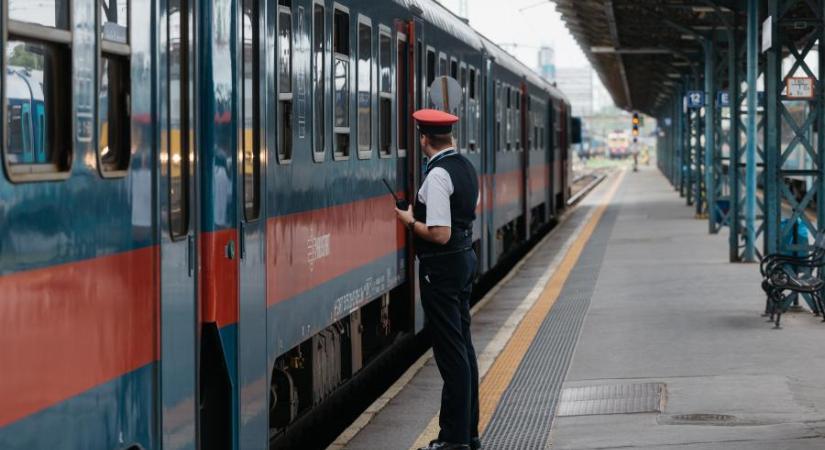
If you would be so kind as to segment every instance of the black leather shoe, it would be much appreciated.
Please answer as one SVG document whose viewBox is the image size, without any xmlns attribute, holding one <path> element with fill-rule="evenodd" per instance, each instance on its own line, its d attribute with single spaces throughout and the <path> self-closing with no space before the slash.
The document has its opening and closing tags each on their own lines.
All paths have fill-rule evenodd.
<svg viewBox="0 0 825 450">
<path fill-rule="evenodd" d="M 469 446 L 470 450 L 480 450 L 482 449 L 482 445 L 481 441 L 479 437 L 475 437 L 471 439 Z"/>
<path fill-rule="evenodd" d="M 429 446 L 419 448 L 419 450 L 468 450 L 471 448 L 466 444 L 461 444 L 451 443 L 443 441 L 435 440 L 430 442 Z"/>
</svg>

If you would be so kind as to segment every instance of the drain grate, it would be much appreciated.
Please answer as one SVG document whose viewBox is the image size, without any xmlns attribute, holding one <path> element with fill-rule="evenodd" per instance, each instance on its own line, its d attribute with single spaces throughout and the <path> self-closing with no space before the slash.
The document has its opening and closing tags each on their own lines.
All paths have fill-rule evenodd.
<svg viewBox="0 0 825 450">
<path fill-rule="evenodd" d="M 698 413 L 696 414 L 690 414 L 674 415 L 664 418 L 660 422 L 671 425 L 730 425 L 738 419 L 735 416 L 722 414 L 714 414 Z"/>
<path fill-rule="evenodd" d="M 660 412 L 664 410 L 665 394 L 665 385 L 661 383 L 636 383 L 632 384 L 622 384 L 596 385 L 568 388 L 564 389 L 561 394 L 559 408 L 556 415 L 559 417 L 572 416 L 619 414 L 625 414 L 655 412 Z"/>
</svg>

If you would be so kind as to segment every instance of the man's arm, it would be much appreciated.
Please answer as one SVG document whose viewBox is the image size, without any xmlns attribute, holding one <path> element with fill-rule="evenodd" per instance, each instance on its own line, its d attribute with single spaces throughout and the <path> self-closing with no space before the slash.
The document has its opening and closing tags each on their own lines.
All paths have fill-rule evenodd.
<svg viewBox="0 0 825 450">
<path fill-rule="evenodd" d="M 454 188 L 448 172 L 442 168 L 436 167 L 427 176 L 423 194 L 426 200 L 427 208 L 426 223 L 415 221 L 412 212 L 412 207 L 403 212 L 396 209 L 399 218 L 406 227 L 413 223 L 412 229 L 414 233 L 427 241 L 442 245 L 449 242 L 451 235 L 451 222 L 450 199 Z"/>
<path fill-rule="evenodd" d="M 451 227 L 447 226 L 428 226 L 424 223 L 414 220 L 412 212 L 412 207 L 410 206 L 405 212 L 396 208 L 396 213 L 401 221 L 405 226 L 409 227 L 409 224 L 413 223 L 412 232 L 425 240 L 438 244 L 443 245 L 450 241 L 451 233 Z"/>
</svg>

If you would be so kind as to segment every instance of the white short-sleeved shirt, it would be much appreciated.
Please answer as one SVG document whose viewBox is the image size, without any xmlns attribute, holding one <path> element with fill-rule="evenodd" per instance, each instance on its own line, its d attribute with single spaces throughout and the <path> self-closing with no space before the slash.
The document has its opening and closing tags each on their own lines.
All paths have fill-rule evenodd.
<svg viewBox="0 0 825 450">
<path fill-rule="evenodd" d="M 426 217 L 426 224 L 428 227 L 439 226 L 451 227 L 450 197 L 454 191 L 454 187 L 449 173 L 444 169 L 440 167 L 435 167 L 427 174 L 417 195 L 417 199 L 427 206 Z M 451 147 L 440 151 L 431 157 L 430 160 L 447 151 L 455 149 Z"/>
</svg>

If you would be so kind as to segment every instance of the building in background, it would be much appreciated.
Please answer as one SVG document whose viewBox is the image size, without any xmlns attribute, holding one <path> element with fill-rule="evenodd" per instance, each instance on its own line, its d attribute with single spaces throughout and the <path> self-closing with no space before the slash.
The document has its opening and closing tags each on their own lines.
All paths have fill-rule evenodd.
<svg viewBox="0 0 825 450">
<path fill-rule="evenodd" d="M 555 81 L 559 89 L 566 95 L 570 102 L 572 107 L 572 115 L 580 117 L 588 117 L 594 115 L 594 101 L 593 72 L 592 68 L 588 66 L 571 68 L 563 67 L 556 68 L 556 74 Z"/>
<path fill-rule="evenodd" d="M 542 76 L 542 77 L 551 82 L 556 79 L 555 52 L 553 48 L 549 46 L 541 46 L 538 55 L 538 71 Z"/>
</svg>

